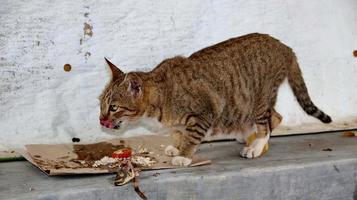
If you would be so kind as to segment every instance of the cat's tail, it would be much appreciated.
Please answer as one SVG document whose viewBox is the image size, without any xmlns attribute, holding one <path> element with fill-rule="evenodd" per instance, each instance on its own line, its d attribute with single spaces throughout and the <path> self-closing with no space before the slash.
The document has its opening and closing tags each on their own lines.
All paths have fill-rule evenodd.
<svg viewBox="0 0 357 200">
<path fill-rule="evenodd" d="M 291 87 L 295 96 L 296 96 L 297 100 L 303 109 L 306 113 L 317 118 L 324 123 L 328 123 L 332 122 L 331 117 L 326 114 L 314 105 L 309 96 L 301 71 L 297 62 L 297 59 L 295 58 L 292 65 L 291 65 L 289 70 L 288 77 L 289 84 Z"/>
</svg>

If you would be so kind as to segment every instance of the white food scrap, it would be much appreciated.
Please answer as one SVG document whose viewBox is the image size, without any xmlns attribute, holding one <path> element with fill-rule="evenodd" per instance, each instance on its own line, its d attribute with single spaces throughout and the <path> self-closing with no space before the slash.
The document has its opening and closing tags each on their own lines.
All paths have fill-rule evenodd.
<svg viewBox="0 0 357 200">
<path fill-rule="evenodd" d="M 149 152 L 147 148 L 140 148 L 138 152 L 136 153 L 143 154 L 148 154 Z"/>
<path fill-rule="evenodd" d="M 106 156 L 101 159 L 96 161 L 95 161 L 93 165 L 92 165 L 93 167 L 97 167 L 106 165 L 118 162 L 118 160 L 117 159 Z"/>
<path fill-rule="evenodd" d="M 149 167 L 156 163 L 157 162 L 150 157 L 138 156 L 136 155 L 132 157 L 132 162 L 137 165 L 145 167 Z"/>
</svg>

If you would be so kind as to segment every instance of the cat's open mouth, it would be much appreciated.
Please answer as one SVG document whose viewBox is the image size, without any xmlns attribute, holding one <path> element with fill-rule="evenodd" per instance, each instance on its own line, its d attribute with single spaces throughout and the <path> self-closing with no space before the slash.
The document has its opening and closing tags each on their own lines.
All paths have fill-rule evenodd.
<svg viewBox="0 0 357 200">
<path fill-rule="evenodd" d="M 104 120 L 100 120 L 100 124 L 105 127 L 107 128 L 114 129 L 119 129 L 120 127 L 120 125 L 122 121 L 118 121 Z"/>
</svg>

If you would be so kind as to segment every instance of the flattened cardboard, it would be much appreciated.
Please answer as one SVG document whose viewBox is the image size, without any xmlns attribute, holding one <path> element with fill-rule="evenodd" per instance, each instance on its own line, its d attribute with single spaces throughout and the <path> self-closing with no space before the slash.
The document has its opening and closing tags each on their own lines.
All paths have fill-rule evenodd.
<svg viewBox="0 0 357 200">
<path fill-rule="evenodd" d="M 96 168 L 92 167 L 84 166 L 77 161 L 78 156 L 74 151 L 74 144 L 58 144 L 54 145 L 44 144 L 31 144 L 26 146 L 26 151 L 20 151 L 19 153 L 30 162 L 48 175 L 60 175 L 83 174 L 93 174 L 112 173 L 116 172 L 117 168 L 101 167 Z M 150 152 L 148 156 L 154 157 L 157 163 L 149 167 L 143 168 L 141 170 L 150 170 L 167 169 L 178 168 L 180 167 L 171 165 L 171 161 L 172 157 L 166 156 L 164 152 L 165 147 L 171 144 L 171 140 L 169 137 L 153 135 L 148 136 L 143 136 L 103 141 L 113 145 L 123 145 L 132 148 L 137 153 L 141 148 L 145 148 Z M 206 159 L 200 158 L 199 155 L 194 157 L 191 167 L 210 164 L 212 162 Z M 92 143 L 87 145 L 93 145 Z M 106 155 L 110 157 L 112 155 Z"/>
</svg>

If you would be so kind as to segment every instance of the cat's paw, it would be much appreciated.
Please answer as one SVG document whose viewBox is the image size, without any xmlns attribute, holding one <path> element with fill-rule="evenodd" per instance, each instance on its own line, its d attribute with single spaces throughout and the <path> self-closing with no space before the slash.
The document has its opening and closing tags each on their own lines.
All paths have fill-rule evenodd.
<svg viewBox="0 0 357 200">
<path fill-rule="evenodd" d="M 172 145 L 168 145 L 165 149 L 165 154 L 169 156 L 178 156 L 179 154 L 179 150 L 173 146 Z"/>
<path fill-rule="evenodd" d="M 252 144 L 246 147 L 244 147 L 240 153 L 241 157 L 251 159 L 251 158 L 255 158 L 260 156 L 267 151 L 269 147 L 268 143 L 269 135 L 266 136 L 262 138 L 257 138 L 253 140 Z"/>
<path fill-rule="evenodd" d="M 268 143 L 262 139 L 256 139 L 251 146 L 244 147 L 240 153 L 241 157 L 251 159 L 251 158 L 255 158 L 260 156 L 268 150 Z"/>
<path fill-rule="evenodd" d="M 172 158 L 171 164 L 177 166 L 185 166 L 185 167 L 190 165 L 192 161 L 193 160 L 185 157 L 180 156 L 176 156 Z"/>
<path fill-rule="evenodd" d="M 257 157 L 261 155 L 261 151 L 259 151 L 259 149 L 249 146 L 247 147 L 245 147 L 241 150 L 240 155 L 241 157 L 250 159 L 253 158 Z"/>
</svg>

